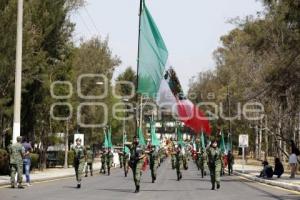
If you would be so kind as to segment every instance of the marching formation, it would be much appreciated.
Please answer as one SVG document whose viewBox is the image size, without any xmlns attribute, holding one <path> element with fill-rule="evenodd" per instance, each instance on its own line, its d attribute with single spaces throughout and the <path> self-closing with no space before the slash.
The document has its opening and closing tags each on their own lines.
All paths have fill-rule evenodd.
<svg viewBox="0 0 300 200">
<path fill-rule="evenodd" d="M 140 143 L 139 137 L 135 136 L 132 142 L 125 142 L 122 149 L 118 151 L 118 153 L 120 168 L 124 168 L 124 176 L 127 177 L 130 169 L 131 169 L 135 186 L 135 193 L 139 193 L 141 188 L 141 180 L 143 172 L 146 170 L 148 165 L 151 172 L 152 184 L 157 180 L 159 174 L 158 169 L 166 158 L 171 157 L 170 168 L 176 172 L 177 181 L 183 179 L 183 170 L 188 170 L 188 164 L 193 161 L 201 173 L 201 177 L 203 178 L 209 174 L 212 186 L 211 190 L 220 189 L 221 185 L 220 177 L 224 174 L 225 167 L 228 166 L 228 174 L 232 175 L 232 167 L 234 163 L 234 157 L 231 151 L 225 152 L 218 146 L 223 145 L 213 138 L 207 141 L 207 145 L 200 147 L 199 142 L 192 141 L 184 142 L 180 140 L 170 139 L 166 140 L 164 144 L 154 145 L 150 139 L 146 145 Z M 82 175 L 85 167 L 85 177 L 87 177 L 89 170 L 92 177 L 93 175 L 93 168 L 94 154 L 89 145 L 85 147 L 81 145 L 81 139 L 76 139 L 76 144 L 73 148 L 74 154 L 74 165 L 77 183 L 77 188 L 81 188 Z M 100 152 L 101 164 L 100 174 L 106 174 L 110 176 L 113 163 L 114 155 L 111 147 L 105 148 Z"/>
</svg>

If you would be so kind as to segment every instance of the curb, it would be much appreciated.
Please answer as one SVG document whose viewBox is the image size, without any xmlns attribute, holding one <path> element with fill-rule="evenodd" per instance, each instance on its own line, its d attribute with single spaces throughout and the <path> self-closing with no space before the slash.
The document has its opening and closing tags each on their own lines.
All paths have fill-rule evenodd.
<svg viewBox="0 0 300 200">
<path fill-rule="evenodd" d="M 49 177 L 35 179 L 31 180 L 31 183 L 41 182 L 46 181 L 50 181 L 64 178 L 68 178 L 75 177 L 75 175 L 71 174 L 73 175 L 65 175 L 53 177 L 49 178 Z M 10 186 L 10 182 L 8 181 L 9 182 L 1 183 L 0 182 L 0 186 Z"/>
<path fill-rule="evenodd" d="M 48 177 L 42 178 L 32 179 L 31 182 L 32 183 L 47 181 L 53 181 L 58 179 L 67 178 L 75 177 L 75 171 L 73 175 L 73 173 L 71 174 L 58 176 L 52 177 Z M 2 183 L 0 183 L 0 187 L 9 186 L 10 186 L 10 181 Z M 93 172 L 96 172 L 100 170 L 100 168 L 98 169 L 99 168 L 95 169 L 94 168 Z"/>
<path fill-rule="evenodd" d="M 294 185 L 289 183 L 285 183 L 277 182 L 273 180 L 264 179 L 256 177 L 242 173 L 234 171 L 233 174 L 239 176 L 243 177 L 250 180 L 266 184 L 268 185 L 280 187 L 289 190 L 296 191 L 300 192 L 300 186 Z"/>
</svg>

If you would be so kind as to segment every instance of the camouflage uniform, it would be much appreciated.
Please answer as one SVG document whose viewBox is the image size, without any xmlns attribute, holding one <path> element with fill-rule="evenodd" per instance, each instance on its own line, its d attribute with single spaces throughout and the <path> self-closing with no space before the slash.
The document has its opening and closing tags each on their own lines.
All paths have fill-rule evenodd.
<svg viewBox="0 0 300 200">
<path fill-rule="evenodd" d="M 160 148 L 158 152 L 159 156 L 159 161 L 158 166 L 160 166 L 163 162 L 165 158 L 165 153 L 163 148 Z"/>
<path fill-rule="evenodd" d="M 78 188 L 79 188 L 81 183 L 83 171 L 84 169 L 86 158 L 86 149 L 81 145 L 77 145 L 73 148 L 74 156 L 74 166 L 76 175 L 76 179 L 78 183 Z"/>
<path fill-rule="evenodd" d="M 128 173 L 129 167 L 128 163 L 130 159 L 129 158 L 129 154 L 124 151 L 123 154 L 122 159 L 123 157 L 122 163 L 123 161 L 124 172 L 126 178 Z"/>
<path fill-rule="evenodd" d="M 189 155 L 187 152 L 184 156 L 183 154 L 183 167 L 186 171 L 188 169 L 188 165 Z"/>
<path fill-rule="evenodd" d="M 171 154 L 171 159 L 172 169 L 175 169 L 176 167 L 176 162 L 175 164 L 176 160 L 176 154 Z M 172 141 L 171 145 L 172 147 L 172 151 L 175 151 L 175 145 Z"/>
<path fill-rule="evenodd" d="M 233 171 L 234 159 L 234 157 L 232 153 L 230 151 L 227 156 L 228 164 L 228 171 L 229 175 L 231 175 Z"/>
<path fill-rule="evenodd" d="M 177 149 L 177 151 L 175 155 L 175 164 L 176 162 L 175 166 L 176 164 L 175 168 L 176 166 L 177 179 L 178 181 L 182 179 L 182 176 L 181 169 L 183 165 L 184 156 L 181 150 L 182 149 Z"/>
<path fill-rule="evenodd" d="M 113 153 L 109 150 L 106 154 L 106 164 L 108 173 L 108 177 L 110 175 L 110 171 L 113 161 Z"/>
<path fill-rule="evenodd" d="M 87 164 L 85 172 L 85 175 L 87 178 L 88 174 L 88 167 L 90 170 L 90 175 L 93 176 L 93 166 L 94 156 L 93 152 L 88 145 L 86 153 L 87 155 Z"/>
<path fill-rule="evenodd" d="M 158 164 L 159 160 L 158 162 L 159 157 L 158 153 L 155 149 L 155 148 L 156 147 L 152 148 L 149 154 L 150 164 L 151 175 L 152 179 L 152 183 L 154 183 L 157 177 L 157 172 Z"/>
<path fill-rule="evenodd" d="M 101 166 L 100 173 L 101 173 L 105 174 L 106 172 L 106 155 L 105 150 L 103 153 L 102 151 L 101 158 Z"/>
<path fill-rule="evenodd" d="M 203 179 L 205 175 L 206 177 L 206 169 L 207 159 L 207 155 L 205 151 L 206 150 L 201 150 L 200 154 L 199 152 L 198 155 L 198 162 L 199 168 L 201 171 L 201 175 Z"/>
<path fill-rule="evenodd" d="M 217 188 L 221 187 L 220 186 L 220 177 L 222 161 L 221 160 L 221 152 L 219 148 L 217 146 L 216 148 L 210 147 L 207 152 L 208 158 L 208 164 L 210 172 L 212 187 L 213 191 L 215 188 L 215 183 L 217 184 Z"/>
<path fill-rule="evenodd" d="M 17 172 L 17 181 L 19 185 L 18 186 L 19 188 L 23 188 L 22 184 L 23 168 L 23 157 L 25 153 L 25 149 L 20 142 L 22 140 L 21 137 L 18 137 L 18 143 L 16 143 L 10 146 L 9 149 L 10 159 L 11 177 L 11 185 L 13 189 L 15 186 L 15 175 Z"/>
<path fill-rule="evenodd" d="M 119 157 L 120 168 L 124 167 L 123 166 L 123 159 L 124 155 L 123 152 L 119 151 L 121 152 L 118 153 Z"/>
<path fill-rule="evenodd" d="M 145 158 L 144 150 L 142 146 L 137 144 L 133 144 L 131 148 L 130 147 L 131 152 L 130 157 L 130 163 L 133 173 L 134 183 L 135 181 L 136 191 L 134 192 L 138 193 L 140 188 L 140 182 L 142 173 L 142 169 L 144 162 L 144 156 Z"/>
</svg>

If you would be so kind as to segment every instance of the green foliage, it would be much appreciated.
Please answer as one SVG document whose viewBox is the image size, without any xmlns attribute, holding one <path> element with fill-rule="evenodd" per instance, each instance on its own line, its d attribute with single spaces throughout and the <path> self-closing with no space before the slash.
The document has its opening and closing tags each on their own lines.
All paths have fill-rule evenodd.
<svg viewBox="0 0 300 200">
<path fill-rule="evenodd" d="M 112 92 L 112 86 L 111 82 L 114 70 L 121 62 L 117 56 L 113 56 L 111 51 L 108 45 L 108 40 L 102 40 L 98 37 L 96 37 L 86 41 L 82 41 L 78 48 L 74 49 L 74 56 L 72 62 L 74 77 L 73 76 L 74 85 L 77 84 L 78 77 L 84 74 L 104 75 L 107 79 L 107 83 L 103 78 L 86 78 L 82 79 L 81 86 L 81 90 L 82 94 L 87 95 L 100 95 L 104 93 L 104 85 L 105 83 L 108 89 L 107 97 L 100 101 L 107 105 L 108 111 L 108 116 L 104 116 L 104 110 L 98 107 L 83 107 L 81 114 L 81 120 L 87 124 L 98 124 L 103 122 L 105 117 L 108 119 L 108 123 L 112 126 L 113 131 L 112 135 L 114 141 L 114 136 L 119 134 L 115 132 L 116 128 L 122 123 L 119 121 L 114 121 L 112 117 L 112 106 L 117 100 L 113 97 Z M 97 143 L 101 143 L 103 140 L 103 129 L 80 129 L 79 132 L 84 132 L 86 141 L 90 144 Z M 75 106 L 80 103 L 88 101 L 82 98 L 74 97 L 73 101 Z M 95 83 L 102 82 L 104 83 L 102 86 Z M 97 102 L 98 100 L 94 100 Z"/>
<path fill-rule="evenodd" d="M 136 88 L 136 74 L 134 70 L 130 67 L 128 67 L 124 72 L 117 77 L 116 81 L 126 81 L 131 82 Z M 127 84 L 118 84 L 116 90 L 119 91 L 120 94 L 118 95 L 123 96 L 128 96 L 132 94 L 133 92 L 133 88 L 132 88 Z M 135 99 L 130 99 L 133 100 Z"/>
<path fill-rule="evenodd" d="M 252 17 L 248 17 L 244 20 L 235 21 L 237 27 L 227 34 L 221 37 L 222 46 L 215 50 L 214 55 L 216 63 L 216 70 L 200 73 L 196 80 L 191 85 L 189 94 L 195 94 L 195 102 L 210 101 L 223 104 L 223 112 L 226 116 L 230 108 L 233 117 L 237 112 L 237 103 L 245 104 L 246 102 L 255 101 L 263 103 L 267 117 L 263 120 L 263 124 L 259 121 L 249 121 L 243 118 L 232 121 L 234 143 L 237 143 L 238 134 L 245 133 L 250 133 L 251 147 L 254 147 L 255 137 L 254 130 L 254 126 L 264 127 L 266 123 L 269 131 L 264 134 L 271 135 L 276 142 L 271 145 L 277 145 L 277 139 L 287 141 L 293 137 L 293 132 L 297 129 L 297 125 L 299 118 L 300 106 L 299 102 L 300 98 L 300 56 L 300 5 L 299 1 L 287 0 L 263 0 L 266 7 L 264 17 L 260 16 L 256 19 Z M 216 126 L 219 126 L 227 132 L 229 128 L 228 121 L 220 119 L 212 123 Z M 227 90 L 229 88 L 231 105 L 228 109 L 228 99 Z M 208 98 L 209 93 L 214 93 L 214 98 Z"/>
<path fill-rule="evenodd" d="M 8 174 L 9 172 L 9 155 L 7 151 L 3 149 L 0 149 L 0 173 L 1 175 Z"/>
<path fill-rule="evenodd" d="M 58 165 L 64 166 L 62 165 L 64 165 L 65 153 L 64 151 L 59 151 L 58 154 Z M 74 152 L 72 151 L 68 151 L 68 165 L 72 165 L 73 167 L 74 161 Z"/>
<path fill-rule="evenodd" d="M 30 154 L 31 162 L 31 168 L 33 169 L 37 169 L 39 164 L 39 154 L 32 153 Z"/>
</svg>

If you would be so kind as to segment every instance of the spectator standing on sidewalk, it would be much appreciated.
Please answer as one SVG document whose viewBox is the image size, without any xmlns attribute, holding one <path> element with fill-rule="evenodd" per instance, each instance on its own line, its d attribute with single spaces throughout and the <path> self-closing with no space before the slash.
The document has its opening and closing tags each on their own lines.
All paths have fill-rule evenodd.
<svg viewBox="0 0 300 200">
<path fill-rule="evenodd" d="M 233 172 L 234 158 L 234 157 L 231 151 L 229 151 L 227 156 L 228 164 L 228 173 L 230 176 Z"/>
<path fill-rule="evenodd" d="M 31 186 L 30 176 L 31 160 L 30 154 L 32 150 L 32 146 L 30 141 L 27 139 L 25 140 L 24 140 L 22 144 L 25 150 L 25 154 L 23 159 L 24 171 L 25 171 L 26 183 L 27 186 Z"/>
<path fill-rule="evenodd" d="M 289 163 L 291 171 L 291 176 L 289 177 L 293 179 L 294 178 L 295 178 L 296 173 L 297 169 L 297 161 L 298 163 L 297 157 L 294 151 L 292 151 L 289 157 Z"/>
</svg>

